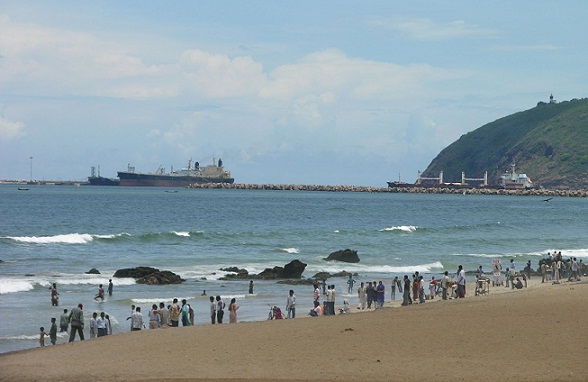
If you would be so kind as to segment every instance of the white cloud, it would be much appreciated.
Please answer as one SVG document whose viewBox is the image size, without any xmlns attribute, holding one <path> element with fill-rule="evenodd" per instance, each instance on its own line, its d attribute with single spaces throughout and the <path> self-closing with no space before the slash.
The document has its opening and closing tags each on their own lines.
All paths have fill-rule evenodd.
<svg viewBox="0 0 588 382">
<path fill-rule="evenodd" d="M 462 20 L 457 20 L 443 23 L 434 21 L 427 18 L 417 18 L 415 19 L 394 20 L 378 19 L 372 19 L 369 23 L 373 26 L 380 27 L 397 31 L 413 39 L 423 41 L 437 41 L 477 37 L 483 37 L 485 38 L 497 36 L 497 31 L 489 28 L 481 27 L 477 25 L 468 23 Z"/>
<path fill-rule="evenodd" d="M 0 141 L 5 141 L 13 139 L 19 137 L 23 135 L 25 126 L 24 123 L 11 121 L 4 118 L 0 118 Z"/>
</svg>

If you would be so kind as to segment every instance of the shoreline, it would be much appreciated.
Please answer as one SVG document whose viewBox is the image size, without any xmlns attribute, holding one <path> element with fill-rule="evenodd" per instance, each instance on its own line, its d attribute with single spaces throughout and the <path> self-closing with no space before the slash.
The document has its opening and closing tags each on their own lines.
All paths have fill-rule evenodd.
<svg viewBox="0 0 588 382">
<path fill-rule="evenodd" d="M 580 324 L 588 311 L 588 284 L 584 282 L 565 282 L 559 285 L 543 284 L 536 277 L 527 288 L 520 290 L 494 286 L 488 296 L 473 296 L 473 283 L 468 284 L 467 298 L 443 301 L 439 299 L 406 307 L 397 307 L 401 301 L 387 302 L 384 309 L 377 311 L 358 311 L 352 306 L 354 314 L 316 318 L 306 317 L 304 307 L 297 308 L 299 318 L 291 320 L 258 321 L 244 322 L 234 325 L 198 325 L 190 327 L 122 333 L 90 340 L 0 354 L 0 380 L 48 380 L 71 381 L 91 375 L 93 380 L 263 380 L 420 380 L 432 378 L 495 380 L 496 363 L 500 364 L 500 375 L 524 381 L 549 380 L 587 380 L 588 374 L 582 362 L 588 354 L 585 343 L 588 339 Z M 556 336 L 552 334 L 554 322 L 564 330 Z M 428 356 L 433 363 L 423 370 L 422 365 L 428 362 Z"/>
</svg>

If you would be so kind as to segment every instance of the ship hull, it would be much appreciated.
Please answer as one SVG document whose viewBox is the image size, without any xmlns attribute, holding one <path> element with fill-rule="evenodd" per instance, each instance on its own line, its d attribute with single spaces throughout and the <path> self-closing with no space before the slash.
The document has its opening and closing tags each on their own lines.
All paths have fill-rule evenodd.
<svg viewBox="0 0 588 382">
<path fill-rule="evenodd" d="M 119 181 L 115 179 L 111 179 L 102 177 L 88 177 L 88 182 L 90 185 L 103 186 L 117 186 L 119 185 Z"/>
<path fill-rule="evenodd" d="M 118 172 L 118 176 L 120 180 L 120 186 L 143 187 L 187 187 L 192 184 L 213 183 L 234 183 L 234 178 L 215 178 L 191 176 L 176 176 L 164 175 L 144 174 L 124 172 Z"/>
</svg>

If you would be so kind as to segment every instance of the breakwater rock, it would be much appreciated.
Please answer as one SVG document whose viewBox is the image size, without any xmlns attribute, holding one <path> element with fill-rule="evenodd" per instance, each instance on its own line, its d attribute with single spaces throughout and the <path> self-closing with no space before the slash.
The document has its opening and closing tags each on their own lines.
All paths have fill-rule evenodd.
<svg viewBox="0 0 588 382">
<path fill-rule="evenodd" d="M 228 189 L 251 190 L 294 191 L 339 192 L 362 192 L 385 193 L 409 193 L 432 194 L 458 194 L 487 195 L 531 196 L 554 197 L 588 197 L 588 190 L 556 189 L 531 189 L 527 190 L 515 189 L 481 188 L 458 188 L 436 187 L 379 187 L 347 185 L 314 185 L 292 184 L 239 184 L 217 183 L 204 183 L 202 184 L 192 184 L 188 188 L 201 189 Z"/>
<path fill-rule="evenodd" d="M 323 260 L 330 261 L 338 261 L 350 263 L 356 263 L 361 262 L 356 250 L 344 249 L 346 250 L 340 250 L 333 252 L 326 258 Z"/>
<path fill-rule="evenodd" d="M 137 267 L 135 268 L 129 268 L 117 270 L 113 276 L 116 278 L 135 278 L 137 283 L 142 284 L 156 285 L 175 284 L 181 283 L 185 280 L 178 275 L 170 271 L 160 271 L 159 269 L 148 267 Z"/>
<path fill-rule="evenodd" d="M 220 279 L 223 280 L 258 279 L 266 280 L 289 279 L 301 279 L 302 274 L 307 265 L 308 264 L 303 263 L 298 260 L 294 260 L 282 267 L 277 266 L 272 268 L 267 268 L 258 274 L 249 274 L 246 269 L 241 269 L 236 267 L 222 268 L 221 271 L 231 272 Z"/>
</svg>

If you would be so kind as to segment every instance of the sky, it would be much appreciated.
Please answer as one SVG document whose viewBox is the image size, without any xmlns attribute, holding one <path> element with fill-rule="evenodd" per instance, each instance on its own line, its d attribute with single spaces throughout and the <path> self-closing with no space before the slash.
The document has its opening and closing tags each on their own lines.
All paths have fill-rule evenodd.
<svg viewBox="0 0 588 382">
<path fill-rule="evenodd" d="M 384 186 L 388 180 L 414 181 L 418 170 L 424 170 L 440 150 L 467 132 L 499 118 L 532 107 L 552 94 L 559 100 L 587 97 L 588 85 L 588 1 L 514 1 L 294 1 L 50 1 L 0 0 L 0 179 L 28 179 L 32 160 L 34 179 L 78 180 L 89 176 L 90 166 L 100 166 L 102 176 L 113 177 L 130 164 L 142 172 L 184 167 L 190 158 L 205 165 L 220 156 L 237 183 L 346 184 Z"/>
</svg>

